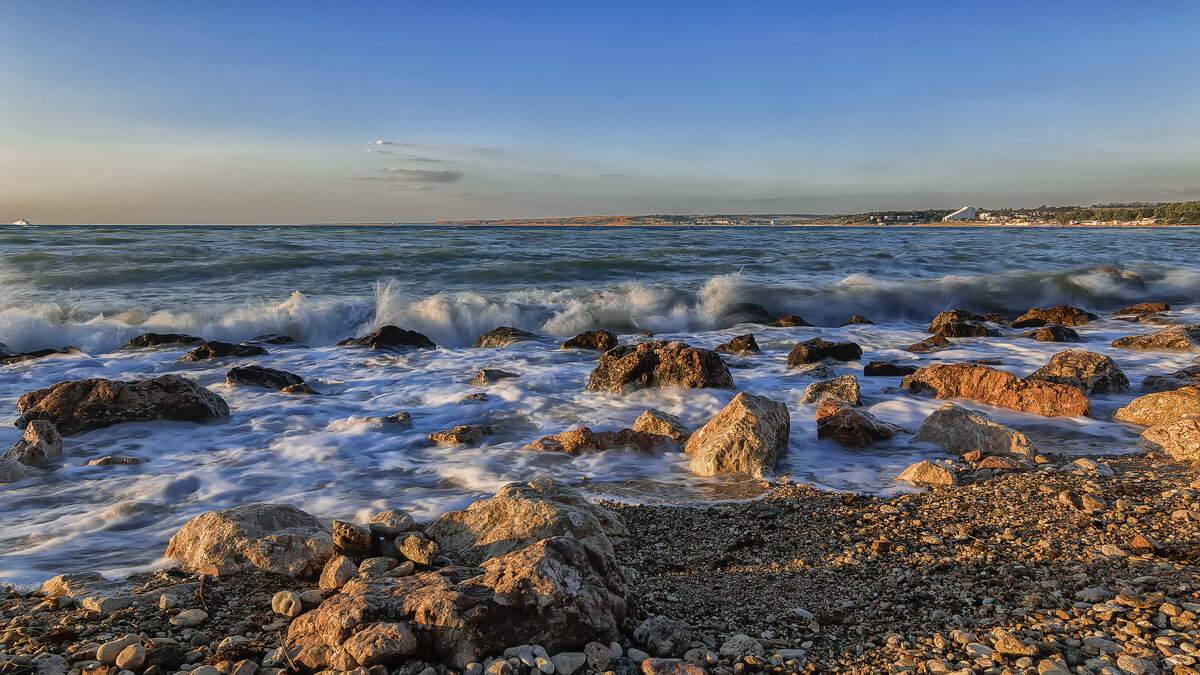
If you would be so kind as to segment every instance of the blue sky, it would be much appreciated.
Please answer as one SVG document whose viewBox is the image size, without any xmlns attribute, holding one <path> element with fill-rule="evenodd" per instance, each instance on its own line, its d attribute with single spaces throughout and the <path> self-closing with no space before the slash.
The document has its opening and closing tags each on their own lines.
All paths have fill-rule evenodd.
<svg viewBox="0 0 1200 675">
<path fill-rule="evenodd" d="M 1200 199 L 1200 2 L 974 2 L 530 3 L 78 2 L 0 0 L 0 218 L 52 222 L 370 222 L 611 214 L 743 212 L 849 212 L 869 209 Z"/>
</svg>

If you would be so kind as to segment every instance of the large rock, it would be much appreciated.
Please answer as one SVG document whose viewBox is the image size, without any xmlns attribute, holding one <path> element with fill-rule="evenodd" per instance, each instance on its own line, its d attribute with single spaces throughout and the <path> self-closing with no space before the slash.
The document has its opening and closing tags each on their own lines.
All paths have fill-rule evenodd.
<svg viewBox="0 0 1200 675">
<path fill-rule="evenodd" d="M 753 334 L 743 334 L 736 336 L 728 342 L 722 344 L 717 346 L 714 351 L 722 352 L 720 351 L 728 352 L 735 355 L 748 355 L 762 353 Z"/>
<path fill-rule="evenodd" d="M 861 406 L 862 402 L 858 380 L 854 375 L 844 375 L 836 378 L 814 382 L 806 387 L 801 403 L 808 404 L 818 404 L 829 398 L 840 400 L 855 406 Z"/>
<path fill-rule="evenodd" d="M 423 334 L 415 331 L 403 329 L 393 325 L 387 325 L 370 334 L 356 338 L 346 339 L 338 342 L 336 346 L 364 346 L 374 350 L 380 350 L 401 351 L 411 349 L 436 348 L 435 343 Z"/>
<path fill-rule="evenodd" d="M 1083 337 L 1075 330 L 1058 324 L 1048 324 L 1040 328 L 1020 334 L 1018 337 L 1035 339 L 1044 342 L 1072 342 L 1076 343 L 1085 341 Z"/>
<path fill-rule="evenodd" d="M 453 566 L 401 578 L 353 580 L 317 608 L 298 617 L 289 628 L 285 646 L 290 656 L 305 668 L 350 670 L 363 664 L 356 655 L 360 632 L 380 630 L 380 625 L 403 625 L 414 633 L 418 647 L 413 656 L 429 661 L 442 661 L 458 669 L 519 644 L 538 644 L 551 653 L 578 649 L 593 641 L 609 642 L 617 638 L 631 598 L 627 581 L 612 558 L 565 536 L 541 540 L 476 567 Z M 396 665 L 409 655 L 385 651 L 386 656 L 374 660 L 381 665 Z"/>
<path fill-rule="evenodd" d="M 686 443 L 692 432 L 677 416 L 653 408 L 645 411 L 636 419 L 632 427 L 633 431 L 641 431 L 653 434 L 664 435 L 669 437 L 676 442 L 682 444 Z"/>
<path fill-rule="evenodd" d="M 234 367 L 227 372 L 226 379 L 227 384 L 259 387 L 292 393 L 302 393 L 313 394 L 317 393 L 308 385 L 302 377 L 286 371 L 278 370 L 255 365 L 250 366 Z"/>
<path fill-rule="evenodd" d="M 1144 430 L 1139 441 L 1139 445 L 1150 450 L 1161 452 L 1176 459 L 1187 461 L 1200 461 L 1200 418 L 1190 417 L 1172 422 L 1156 425 Z"/>
<path fill-rule="evenodd" d="M 1038 380 L 1072 386 L 1081 390 L 1087 395 L 1128 391 L 1130 387 L 1129 380 L 1114 360 L 1107 356 L 1091 352 L 1078 350 L 1065 350 L 1054 355 L 1047 364 L 1025 378 L 1027 380 Z"/>
<path fill-rule="evenodd" d="M 933 443 L 952 453 L 963 454 L 977 450 L 986 455 L 1013 455 L 1031 459 L 1039 454 L 1036 446 L 1024 435 L 997 422 L 984 413 L 962 407 L 947 401 L 923 421 L 914 440 Z"/>
<path fill-rule="evenodd" d="M 216 341 L 208 341 L 188 352 L 178 360 L 186 362 L 193 362 L 218 358 L 231 357 L 242 358 L 256 356 L 264 356 L 269 354 L 266 349 L 257 345 L 238 344 Z"/>
<path fill-rule="evenodd" d="M 479 336 L 474 346 L 480 348 L 496 348 L 509 346 L 524 341 L 536 338 L 536 334 L 518 329 L 510 326 L 502 326 L 487 332 Z"/>
<path fill-rule="evenodd" d="M 1173 326 L 1159 330 L 1149 334 L 1123 337 L 1112 342 L 1113 347 L 1145 351 L 1200 351 L 1200 325 L 1195 324 Z"/>
<path fill-rule="evenodd" d="M 124 350 L 189 346 L 205 342 L 203 338 L 184 334 L 163 334 L 150 332 L 134 337 L 118 349 Z"/>
<path fill-rule="evenodd" d="M 1062 305 L 1049 308 L 1035 308 L 1031 309 L 1010 324 L 1013 328 L 1040 327 L 1050 324 L 1058 324 L 1062 326 L 1078 326 L 1098 318 L 1098 315 L 1070 306 Z"/>
<path fill-rule="evenodd" d="M 856 408 L 844 401 L 831 398 L 822 401 L 815 414 L 817 426 L 817 435 L 818 439 L 831 438 L 848 447 L 864 447 L 880 441 L 885 440 L 905 431 L 902 427 L 880 420 L 867 411 Z"/>
<path fill-rule="evenodd" d="M 1144 302 L 1122 308 L 1114 312 L 1113 315 L 1141 315 L 1154 314 L 1171 310 L 1169 304 L 1158 302 Z"/>
<path fill-rule="evenodd" d="M 935 316 L 927 330 L 928 333 L 937 334 L 943 325 L 955 323 L 976 322 L 984 322 L 988 319 L 984 316 L 960 309 L 954 309 L 941 312 Z"/>
<path fill-rule="evenodd" d="M 899 480 L 927 487 L 940 487 L 957 485 L 959 481 L 955 471 L 927 460 L 923 460 L 909 466 L 899 475 Z"/>
<path fill-rule="evenodd" d="M 867 364 L 864 368 L 863 376 L 872 377 L 887 377 L 904 376 L 915 372 L 919 369 L 917 366 L 905 364 L 898 364 L 894 362 L 886 362 L 874 361 Z"/>
<path fill-rule="evenodd" d="M 290 505 L 282 504 L 255 504 L 204 513 L 187 522 L 171 539 L 165 552 L 166 557 L 181 559 L 187 568 L 196 569 L 212 564 L 240 567 L 247 566 L 271 572 L 296 576 L 310 576 L 319 573 L 332 554 L 332 531 L 319 519 Z"/>
<path fill-rule="evenodd" d="M 787 448 L 790 435 L 790 416 L 786 404 L 743 392 L 737 395 L 713 418 L 704 427 L 692 434 L 684 451 L 691 456 L 690 469 L 695 475 L 712 476 L 726 472 L 746 473 L 759 477 L 772 470 L 779 454 Z"/>
<path fill-rule="evenodd" d="M 636 389 L 660 387 L 703 388 L 707 387 L 729 389 L 734 387 L 733 379 L 727 366 L 718 354 L 710 350 L 692 347 L 682 342 L 654 341 L 631 346 L 619 346 L 605 352 L 590 376 L 587 389 L 607 391 L 620 395 Z"/>
<path fill-rule="evenodd" d="M 2 456 L 6 459 L 14 460 L 30 466 L 42 466 L 62 455 L 63 447 L 60 435 L 52 422 L 42 419 L 35 419 L 29 423 L 22 437 Z"/>
<path fill-rule="evenodd" d="M 33 419 L 46 419 L 52 422 L 62 435 L 71 435 L 120 423 L 165 420 L 204 422 L 229 419 L 229 407 L 221 397 L 191 380 L 178 375 L 164 375 L 156 378 L 131 382 L 94 379 L 61 382 L 50 387 L 23 394 L 18 400 L 17 408 L 20 415 L 16 423 L 18 427 L 26 427 Z"/>
<path fill-rule="evenodd" d="M 616 431 L 594 432 L 586 426 L 552 436 L 544 436 L 519 449 L 524 450 L 547 452 L 561 452 L 573 455 L 619 449 L 649 454 L 676 449 L 676 442 L 669 436 L 626 428 Z"/>
<path fill-rule="evenodd" d="M 5 483 L 12 483 L 36 475 L 36 472 L 28 466 L 15 460 L 4 458 L 0 458 L 0 484 Z"/>
<path fill-rule="evenodd" d="M 804 364 L 816 363 L 827 359 L 837 361 L 852 361 L 862 358 L 862 349 L 858 344 L 848 341 L 830 342 L 818 337 L 795 344 L 787 359 L 788 368 Z"/>
<path fill-rule="evenodd" d="M 491 498 L 475 502 L 465 510 L 446 513 L 430 524 L 425 530 L 426 535 L 438 543 L 444 555 L 458 563 L 475 565 L 486 559 L 506 554 L 548 537 L 569 535 L 600 552 L 611 555 L 614 541 L 629 535 L 624 523 L 612 512 L 588 501 L 580 492 L 560 481 L 549 479 L 538 479 L 528 482 L 515 482 L 504 486 Z"/>
<path fill-rule="evenodd" d="M 1200 364 L 1185 367 L 1168 375 L 1154 376 L 1149 376 L 1143 379 L 1141 386 L 1145 389 L 1156 391 L 1174 390 L 1189 385 L 1200 385 Z"/>
<path fill-rule="evenodd" d="M 1200 416 L 1200 386 L 1187 386 L 1176 390 L 1149 394 L 1135 399 L 1114 413 L 1114 418 L 1121 421 L 1147 426 L 1153 426 L 1173 422 L 1187 417 Z"/>
<path fill-rule="evenodd" d="M 606 351 L 614 347 L 618 346 L 618 339 L 615 334 L 606 330 L 600 329 L 582 333 L 564 342 L 561 347 L 564 349 L 571 348 L 590 349 L 602 351 Z"/>
<path fill-rule="evenodd" d="M 936 335 L 946 338 L 994 337 L 1000 336 L 1000 332 L 981 322 L 945 322 L 939 325 Z"/>
<path fill-rule="evenodd" d="M 931 393 L 942 399 L 953 398 L 973 400 L 1003 408 L 1051 417 L 1085 415 L 1090 414 L 1090 403 L 1082 391 L 1074 387 L 1034 380 L 1023 380 L 1009 373 L 979 364 L 959 363 L 955 364 L 931 364 L 902 379 L 902 386 L 915 393 Z"/>
</svg>

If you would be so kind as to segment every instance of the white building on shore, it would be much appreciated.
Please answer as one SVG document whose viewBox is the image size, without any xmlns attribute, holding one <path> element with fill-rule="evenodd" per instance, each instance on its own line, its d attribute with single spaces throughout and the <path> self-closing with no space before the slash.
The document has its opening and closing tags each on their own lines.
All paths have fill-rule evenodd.
<svg viewBox="0 0 1200 675">
<path fill-rule="evenodd" d="M 942 220 L 942 222 L 949 222 L 965 220 L 975 220 L 977 215 L 976 208 L 972 206 L 965 206 L 946 216 Z"/>
</svg>

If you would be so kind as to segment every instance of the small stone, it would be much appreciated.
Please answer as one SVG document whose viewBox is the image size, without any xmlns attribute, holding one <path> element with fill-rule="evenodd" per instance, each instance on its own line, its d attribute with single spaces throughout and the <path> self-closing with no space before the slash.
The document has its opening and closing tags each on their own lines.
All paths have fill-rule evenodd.
<svg viewBox="0 0 1200 675">
<path fill-rule="evenodd" d="M 199 625 L 208 619 L 208 615 L 205 611 L 198 609 L 188 609 L 182 611 L 170 619 L 170 624 L 182 627 L 194 627 Z"/>
<path fill-rule="evenodd" d="M 587 664 L 591 670 L 602 672 L 610 670 L 616 665 L 616 657 L 608 646 L 598 642 L 590 642 L 584 648 Z"/>
<path fill-rule="evenodd" d="M 134 644 L 140 643 L 140 639 L 138 635 L 134 634 L 128 634 L 118 639 L 107 642 L 101 645 L 96 652 L 96 659 L 105 665 L 115 665 L 118 657 L 126 648 Z"/>
<path fill-rule="evenodd" d="M 650 655 L 643 651 L 635 648 L 630 648 L 628 651 L 627 656 L 635 665 L 639 665 L 644 661 L 650 657 Z"/>
<path fill-rule="evenodd" d="M 563 652 L 552 656 L 550 660 L 554 664 L 557 675 L 573 675 L 587 664 L 587 658 L 585 654 L 581 652 Z"/>
<path fill-rule="evenodd" d="M 409 560 L 415 563 L 425 565 L 432 565 L 438 554 L 439 549 L 436 542 L 426 539 L 422 535 L 413 533 L 397 541 L 397 548 L 400 553 Z"/>
<path fill-rule="evenodd" d="M 319 580 L 319 586 L 323 589 L 339 589 L 357 574 L 357 567 L 347 556 L 339 556 L 330 560 L 324 567 Z"/>
<path fill-rule="evenodd" d="M 387 557 L 373 557 L 365 560 L 358 566 L 358 573 L 368 578 L 376 578 L 384 576 L 398 564 L 398 559 Z"/>
<path fill-rule="evenodd" d="M 291 591 L 280 591 L 273 596 L 271 603 L 272 610 L 281 615 L 289 617 L 295 617 L 300 615 L 303 611 L 303 604 L 299 594 Z"/>
<path fill-rule="evenodd" d="M 258 665 L 253 661 L 246 658 L 235 663 L 228 675 L 253 675 L 259 670 Z"/>
<path fill-rule="evenodd" d="M 668 659 L 653 658 L 644 660 L 641 664 L 641 668 L 643 675 L 705 675 L 706 671 L 702 668 L 696 666 L 676 659 Z"/>
<path fill-rule="evenodd" d="M 115 661 L 115 665 L 122 670 L 133 670 L 140 669 L 145 661 L 146 653 L 140 641 L 128 646 L 120 652 Z"/>
<path fill-rule="evenodd" d="M 744 634 L 736 634 L 723 643 L 719 650 L 720 656 L 735 660 L 741 659 L 748 655 L 759 657 L 763 656 L 764 650 L 761 644 L 753 638 Z"/>
<path fill-rule="evenodd" d="M 159 607 L 164 610 L 176 608 L 178 602 L 176 596 L 164 592 L 159 599 Z"/>
<path fill-rule="evenodd" d="M 416 522 L 410 514 L 400 510 L 387 510 L 375 514 L 368 523 L 368 528 L 373 535 L 387 539 L 393 539 L 403 533 L 416 529 Z"/>
<path fill-rule="evenodd" d="M 334 520 L 332 524 L 334 555 L 338 554 L 362 558 L 370 556 L 373 550 L 374 539 L 367 529 L 354 524 L 338 520 Z"/>
</svg>

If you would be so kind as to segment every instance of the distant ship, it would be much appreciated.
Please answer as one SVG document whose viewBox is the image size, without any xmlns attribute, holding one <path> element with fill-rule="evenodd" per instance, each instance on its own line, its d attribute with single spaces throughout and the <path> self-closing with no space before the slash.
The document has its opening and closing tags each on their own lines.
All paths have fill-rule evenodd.
<svg viewBox="0 0 1200 675">
<path fill-rule="evenodd" d="M 13 225 L 24 226 L 28 226 L 32 224 L 26 219 L 22 218 L 12 223 Z"/>
</svg>

